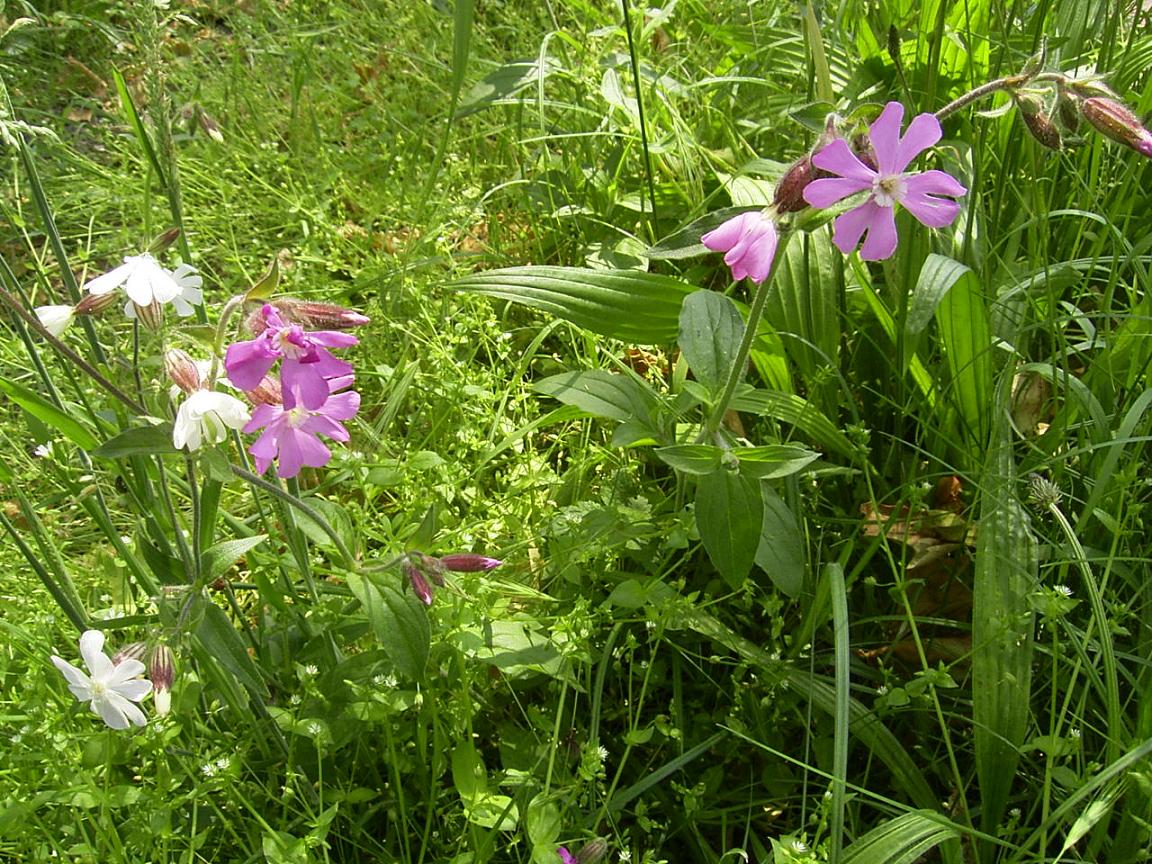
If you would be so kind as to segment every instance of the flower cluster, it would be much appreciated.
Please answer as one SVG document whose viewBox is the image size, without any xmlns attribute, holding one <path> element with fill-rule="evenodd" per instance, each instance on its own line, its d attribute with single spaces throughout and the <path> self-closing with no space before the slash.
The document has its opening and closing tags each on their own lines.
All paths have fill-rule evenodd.
<svg viewBox="0 0 1152 864">
<path fill-rule="evenodd" d="M 471 553 L 454 553 L 437 558 L 414 551 L 408 553 L 402 559 L 401 568 L 409 585 L 418 599 L 427 606 L 432 605 L 434 592 L 433 586 L 445 587 L 445 571 L 466 572 L 486 572 L 502 565 L 501 560 Z"/>
<path fill-rule="evenodd" d="M 225 370 L 232 385 L 248 393 L 257 406 L 242 431 L 249 433 L 265 430 L 249 449 L 261 474 L 276 460 L 279 478 L 294 478 L 304 466 L 323 467 L 332 455 L 319 436 L 344 443 L 350 437 L 343 424 L 359 411 L 360 395 L 351 388 L 354 382 L 353 367 L 330 351 L 358 344 L 358 338 L 340 330 L 310 330 L 305 328 L 318 320 L 343 329 L 362 325 L 368 318 L 340 307 L 295 301 L 264 304 L 247 322 L 256 338 L 230 344 L 225 355 Z M 279 366 L 278 380 L 269 376 L 277 362 Z"/>
<path fill-rule="evenodd" d="M 158 263 L 152 255 L 146 252 L 138 256 L 126 256 L 122 265 L 85 283 L 84 290 L 96 297 L 110 294 L 122 286 L 128 299 L 124 307 L 125 314 L 132 318 L 139 318 L 153 328 L 159 324 L 161 306 L 171 303 L 180 317 L 192 316 L 195 306 L 203 304 L 202 279 L 191 265 L 181 264 L 174 270 L 169 270 Z"/>
</svg>

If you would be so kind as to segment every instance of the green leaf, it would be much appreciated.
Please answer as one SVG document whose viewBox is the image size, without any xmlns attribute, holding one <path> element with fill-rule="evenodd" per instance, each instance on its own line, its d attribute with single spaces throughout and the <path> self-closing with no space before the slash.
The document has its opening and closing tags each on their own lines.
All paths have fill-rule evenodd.
<svg viewBox="0 0 1152 864">
<path fill-rule="evenodd" d="M 678 344 L 697 380 L 715 394 L 719 394 L 726 383 L 745 329 L 740 313 L 731 299 L 711 291 L 701 290 L 685 297 L 680 317 Z"/>
<path fill-rule="evenodd" d="M 35 392 L 12 380 L 0 376 L 0 390 L 25 411 L 48 426 L 56 430 L 84 450 L 93 450 L 97 445 L 97 440 L 91 432 L 72 417 Z"/>
<path fill-rule="evenodd" d="M 528 806 L 526 816 L 526 829 L 530 841 L 534 846 L 554 843 L 559 836 L 562 825 L 559 809 L 550 797 L 541 793 L 534 797 Z"/>
<path fill-rule="evenodd" d="M 944 817 L 929 810 L 919 810 L 905 813 L 864 834 L 846 849 L 843 858 L 843 864 L 909 864 L 920 859 L 927 851 L 946 841 L 960 837 L 960 831 Z"/>
<path fill-rule="evenodd" d="M 567 267 L 532 266 L 482 271 L 452 283 L 452 288 L 516 302 L 547 312 L 597 334 L 637 344 L 661 344 L 673 342 L 678 335 L 680 310 L 685 297 L 699 289 L 676 278 L 639 271 L 609 271 Z"/>
<path fill-rule="evenodd" d="M 758 482 L 726 470 L 720 470 L 698 478 L 695 505 L 696 520 L 702 542 L 713 564 L 732 589 L 739 589 L 743 584 L 755 560 L 763 518 L 763 506 Z"/>
<path fill-rule="evenodd" d="M 629 375 L 610 373 L 604 370 L 590 370 L 557 374 L 537 382 L 533 388 L 539 392 L 557 399 L 565 404 L 578 407 L 592 415 L 625 422 L 633 419 L 648 420 L 652 410 L 658 403 L 658 398 L 647 386 Z"/>
<path fill-rule="evenodd" d="M 201 581 L 206 584 L 221 576 L 242 557 L 250 550 L 258 545 L 266 539 L 266 535 L 260 535 L 251 537 L 234 539 L 220 542 L 205 550 L 202 555 L 201 566 Z"/>
<path fill-rule="evenodd" d="M 739 462 L 739 470 L 742 475 L 756 479 L 774 479 L 789 476 L 798 472 L 819 458 L 820 454 L 797 445 L 775 444 L 757 447 L 739 448 L 732 451 Z"/>
<path fill-rule="evenodd" d="M 474 746 L 468 741 L 458 743 L 452 748 L 451 763 L 453 784 L 461 799 L 466 801 L 486 793 L 488 788 L 486 768 L 480 755 Z"/>
<path fill-rule="evenodd" d="M 977 447 L 983 448 L 988 439 L 988 426 L 993 388 L 992 340 L 989 319 L 977 277 L 967 267 L 942 256 L 932 255 L 928 259 L 946 272 L 946 278 L 952 279 L 952 286 L 937 306 L 936 315 L 947 360 L 952 388 L 952 403 L 957 410 L 963 426 Z"/>
<path fill-rule="evenodd" d="M 455 115 L 457 119 L 479 111 L 508 99 L 535 83 L 539 82 L 561 69 L 560 65 L 546 55 L 534 59 L 514 60 L 496 68 L 475 84 L 463 98 Z"/>
<path fill-rule="evenodd" d="M 790 424 L 805 434 L 817 445 L 826 450 L 851 458 L 856 457 L 856 449 L 846 435 L 841 431 L 812 403 L 795 394 L 759 389 L 745 389 L 737 392 L 731 406 L 733 410 L 765 416 Z"/>
<path fill-rule="evenodd" d="M 692 475 L 705 475 L 713 473 L 721 467 L 722 459 L 727 451 L 712 445 L 673 445 L 657 448 L 653 451 L 657 457 L 677 471 Z"/>
<path fill-rule="evenodd" d="M 263 696 L 266 691 L 259 670 L 231 621 L 223 610 L 211 602 L 203 602 L 202 615 L 195 629 L 195 635 L 207 652 L 252 693 Z"/>
<path fill-rule="evenodd" d="M 108 440 L 91 452 L 93 456 L 109 459 L 115 459 L 139 455 L 151 455 L 159 453 L 174 453 L 179 452 L 173 444 L 173 425 L 170 421 L 156 425 L 149 425 L 130 428 Z"/>
<path fill-rule="evenodd" d="M 751 208 L 744 206 L 737 206 L 714 211 L 667 236 L 645 251 L 645 257 L 652 259 L 680 259 L 714 253 L 701 243 L 700 239 L 704 234 L 714 230 L 724 223 L 743 213 L 763 210 L 762 206 Z"/>
<path fill-rule="evenodd" d="M 391 585 L 381 585 L 356 573 L 349 573 L 347 579 L 354 596 L 360 601 L 379 641 L 399 673 L 409 679 L 417 681 L 422 680 L 430 651 L 431 630 L 425 609 L 415 597 L 403 594 Z"/>
<path fill-rule="evenodd" d="M 801 593 L 806 572 L 806 560 L 804 536 L 796 517 L 781 497 L 766 483 L 760 483 L 764 510 L 755 557 L 755 564 L 767 574 L 776 588 L 789 597 L 794 598 Z"/>
</svg>

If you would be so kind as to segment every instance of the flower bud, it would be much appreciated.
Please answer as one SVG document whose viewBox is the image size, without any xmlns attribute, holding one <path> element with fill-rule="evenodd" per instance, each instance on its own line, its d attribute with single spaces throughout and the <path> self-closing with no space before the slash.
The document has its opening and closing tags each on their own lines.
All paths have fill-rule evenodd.
<svg viewBox="0 0 1152 864">
<path fill-rule="evenodd" d="M 164 356 L 165 370 L 170 380 L 182 391 L 186 394 L 190 394 L 202 388 L 202 382 L 199 370 L 196 364 L 186 352 L 174 348 L 168 350 Z"/>
<path fill-rule="evenodd" d="M 129 644 L 119 649 L 111 658 L 113 665 L 118 665 L 125 660 L 130 659 L 142 660 L 145 654 L 147 647 L 145 642 L 138 641 Z"/>
<path fill-rule="evenodd" d="M 1133 112 L 1116 99 L 1095 96 L 1083 100 L 1080 104 L 1081 114 L 1096 130 L 1115 141 L 1129 147 L 1146 156 L 1152 157 L 1152 134 L 1140 121 Z"/>
<path fill-rule="evenodd" d="M 401 567 L 408 580 L 408 583 L 419 600 L 426 606 L 430 606 L 433 601 L 433 590 L 422 570 L 407 560 Z"/>
<path fill-rule="evenodd" d="M 170 247 L 179 237 L 181 233 L 181 229 L 177 227 L 172 227 L 156 237 L 151 243 L 146 251 L 153 256 L 158 255 Z"/>
<path fill-rule="evenodd" d="M 197 120 L 202 130 L 215 142 L 220 143 L 224 143 L 224 137 L 219 125 L 215 120 L 202 109 L 197 112 Z"/>
<path fill-rule="evenodd" d="M 282 298 L 272 302 L 273 306 L 288 320 L 312 329 L 346 330 L 369 323 L 370 319 L 354 310 L 334 304 L 306 301 L 290 298 Z"/>
<path fill-rule="evenodd" d="M 787 213 L 801 211 L 809 206 L 803 197 L 804 188 L 821 172 L 812 163 L 810 155 L 806 155 L 794 163 L 785 173 L 776 185 L 773 203 L 778 213 Z"/>
<path fill-rule="evenodd" d="M 152 682 L 156 711 L 158 715 L 162 716 L 169 713 L 171 701 L 171 689 L 174 678 L 174 659 L 172 650 L 165 644 L 159 644 L 154 647 L 151 652 L 148 665 L 148 676 Z"/>
<path fill-rule="evenodd" d="M 266 375 L 255 388 L 244 392 L 253 404 L 281 405 L 283 401 L 282 388 L 279 379 Z"/>
<path fill-rule="evenodd" d="M 453 553 L 440 558 L 439 563 L 442 567 L 452 571 L 467 572 L 479 572 L 491 570 L 503 564 L 501 560 L 470 553 Z"/>
<path fill-rule="evenodd" d="M 110 308 L 118 302 L 117 292 L 109 292 L 104 294 L 85 294 L 75 307 L 75 315 L 98 315 Z"/>
<path fill-rule="evenodd" d="M 439 559 L 421 553 L 409 552 L 409 558 L 413 565 L 419 567 L 426 576 L 438 587 L 445 587 L 444 567 Z"/>
<path fill-rule="evenodd" d="M 598 864 L 606 857 L 608 849 L 607 841 L 602 838 L 597 838 L 584 845 L 580 851 L 575 857 L 576 864 Z"/>
<path fill-rule="evenodd" d="M 1062 149 L 1062 141 L 1060 131 L 1043 110 L 1043 103 L 1035 97 L 1026 95 L 1017 95 L 1015 101 L 1020 113 L 1021 118 L 1031 134 L 1040 144 L 1049 149 L 1058 150 Z"/>
<path fill-rule="evenodd" d="M 149 330 L 156 331 L 161 328 L 163 321 L 162 305 L 154 300 L 145 307 L 130 301 L 125 310 L 129 317 L 135 317 Z"/>
<path fill-rule="evenodd" d="M 34 312 L 41 325 L 53 336 L 60 337 L 68 328 L 74 320 L 76 312 L 75 307 L 68 305 L 47 305 L 34 308 Z"/>
</svg>

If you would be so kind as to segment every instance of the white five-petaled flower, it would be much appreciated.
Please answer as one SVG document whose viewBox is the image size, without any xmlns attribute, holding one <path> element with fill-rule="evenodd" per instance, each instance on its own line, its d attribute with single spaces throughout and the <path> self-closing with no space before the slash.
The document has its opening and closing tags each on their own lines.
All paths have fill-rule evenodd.
<svg viewBox="0 0 1152 864">
<path fill-rule="evenodd" d="M 204 440 L 213 445 L 224 441 L 228 434 L 228 429 L 241 429 L 250 421 L 250 412 L 246 405 L 237 398 L 227 394 L 208 390 L 198 390 L 190 395 L 180 406 L 173 428 L 173 444 L 178 449 L 186 448 L 190 451 L 198 450 Z"/>
<path fill-rule="evenodd" d="M 134 703 L 142 700 L 152 689 L 151 683 L 140 677 L 145 670 L 144 664 L 137 659 L 126 659 L 116 664 L 103 652 L 105 635 L 99 630 L 88 630 L 82 634 L 79 642 L 80 652 L 90 673 L 89 675 L 57 656 L 51 656 L 52 662 L 66 678 L 70 690 L 79 701 L 90 703 L 91 709 L 112 729 L 127 729 L 130 722 L 138 726 L 146 725 L 146 717 Z"/>
<path fill-rule="evenodd" d="M 187 316 L 192 314 L 194 305 L 202 304 L 202 279 L 190 265 L 181 264 L 172 272 L 159 264 L 152 255 L 145 253 L 138 256 L 126 256 L 122 265 L 85 283 L 84 288 L 93 295 L 103 295 L 123 286 L 130 302 L 125 307 L 126 314 L 135 318 L 134 306 L 148 307 L 155 303 L 161 305 L 172 302 L 178 315 Z"/>
</svg>

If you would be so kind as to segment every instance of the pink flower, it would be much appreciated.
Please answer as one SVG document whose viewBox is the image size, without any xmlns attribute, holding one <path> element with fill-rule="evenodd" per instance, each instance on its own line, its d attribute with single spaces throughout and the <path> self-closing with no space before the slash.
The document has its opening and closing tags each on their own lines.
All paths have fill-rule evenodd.
<svg viewBox="0 0 1152 864">
<path fill-rule="evenodd" d="M 769 274 L 778 243 L 778 233 L 773 219 L 765 211 L 750 211 L 729 219 L 714 230 L 703 235 L 701 241 L 705 247 L 713 251 L 725 252 L 724 261 L 731 269 L 733 278 L 737 280 L 749 278 L 758 283 L 763 282 Z"/>
<path fill-rule="evenodd" d="M 448 570 L 463 572 L 481 572 L 490 570 L 503 565 L 501 560 L 471 553 L 453 553 L 441 557 L 438 562 Z"/>
<path fill-rule="evenodd" d="M 352 366 L 336 357 L 327 349 L 347 347 L 358 343 L 358 339 L 350 334 L 333 331 L 306 331 L 299 325 L 286 322 L 273 305 L 267 303 L 259 313 L 266 327 L 255 339 L 234 343 L 226 349 L 225 366 L 230 382 L 240 390 L 251 390 L 256 388 L 278 359 L 283 359 L 280 375 L 285 392 L 298 391 L 301 405 L 312 410 L 321 408 L 329 394 L 328 379 L 350 375 Z"/>
<path fill-rule="evenodd" d="M 904 136 L 900 135 L 904 110 L 899 102 L 890 102 L 870 128 L 869 137 L 876 156 L 877 169 L 867 166 L 851 149 L 845 140 L 837 138 L 813 156 L 813 165 L 838 176 L 814 180 L 804 189 L 804 198 L 811 206 L 825 208 L 862 191 L 868 191 L 867 201 L 837 217 L 834 223 L 834 242 L 844 254 L 849 254 L 866 234 L 860 253 L 863 260 L 884 260 L 894 253 L 897 243 L 894 209 L 899 203 L 924 225 L 937 229 L 950 224 L 959 212 L 958 203 L 939 196 L 959 197 L 968 191 L 951 175 L 937 169 L 911 175 L 904 171 L 916 156 L 939 141 L 943 134 L 938 119 L 932 114 L 920 114 L 912 120 Z"/>
<path fill-rule="evenodd" d="M 320 440 L 321 435 L 335 441 L 346 442 L 350 435 L 341 423 L 353 417 L 359 409 L 360 397 L 357 392 L 345 390 L 352 384 L 352 376 L 322 382 L 328 394 L 321 404 L 311 408 L 303 402 L 298 381 L 293 389 L 284 388 L 284 401 L 283 405 L 261 404 L 256 407 L 251 420 L 242 430 L 248 434 L 264 427 L 264 431 L 248 450 L 255 459 L 258 472 L 264 474 L 274 459 L 278 460 L 277 475 L 281 478 L 295 477 L 304 466 L 323 467 L 331 459 L 331 453 Z"/>
<path fill-rule="evenodd" d="M 572 855 L 567 849 L 566 847 L 560 847 L 556 850 L 562 864 L 574 864 L 577 860 L 577 856 Z"/>
</svg>

